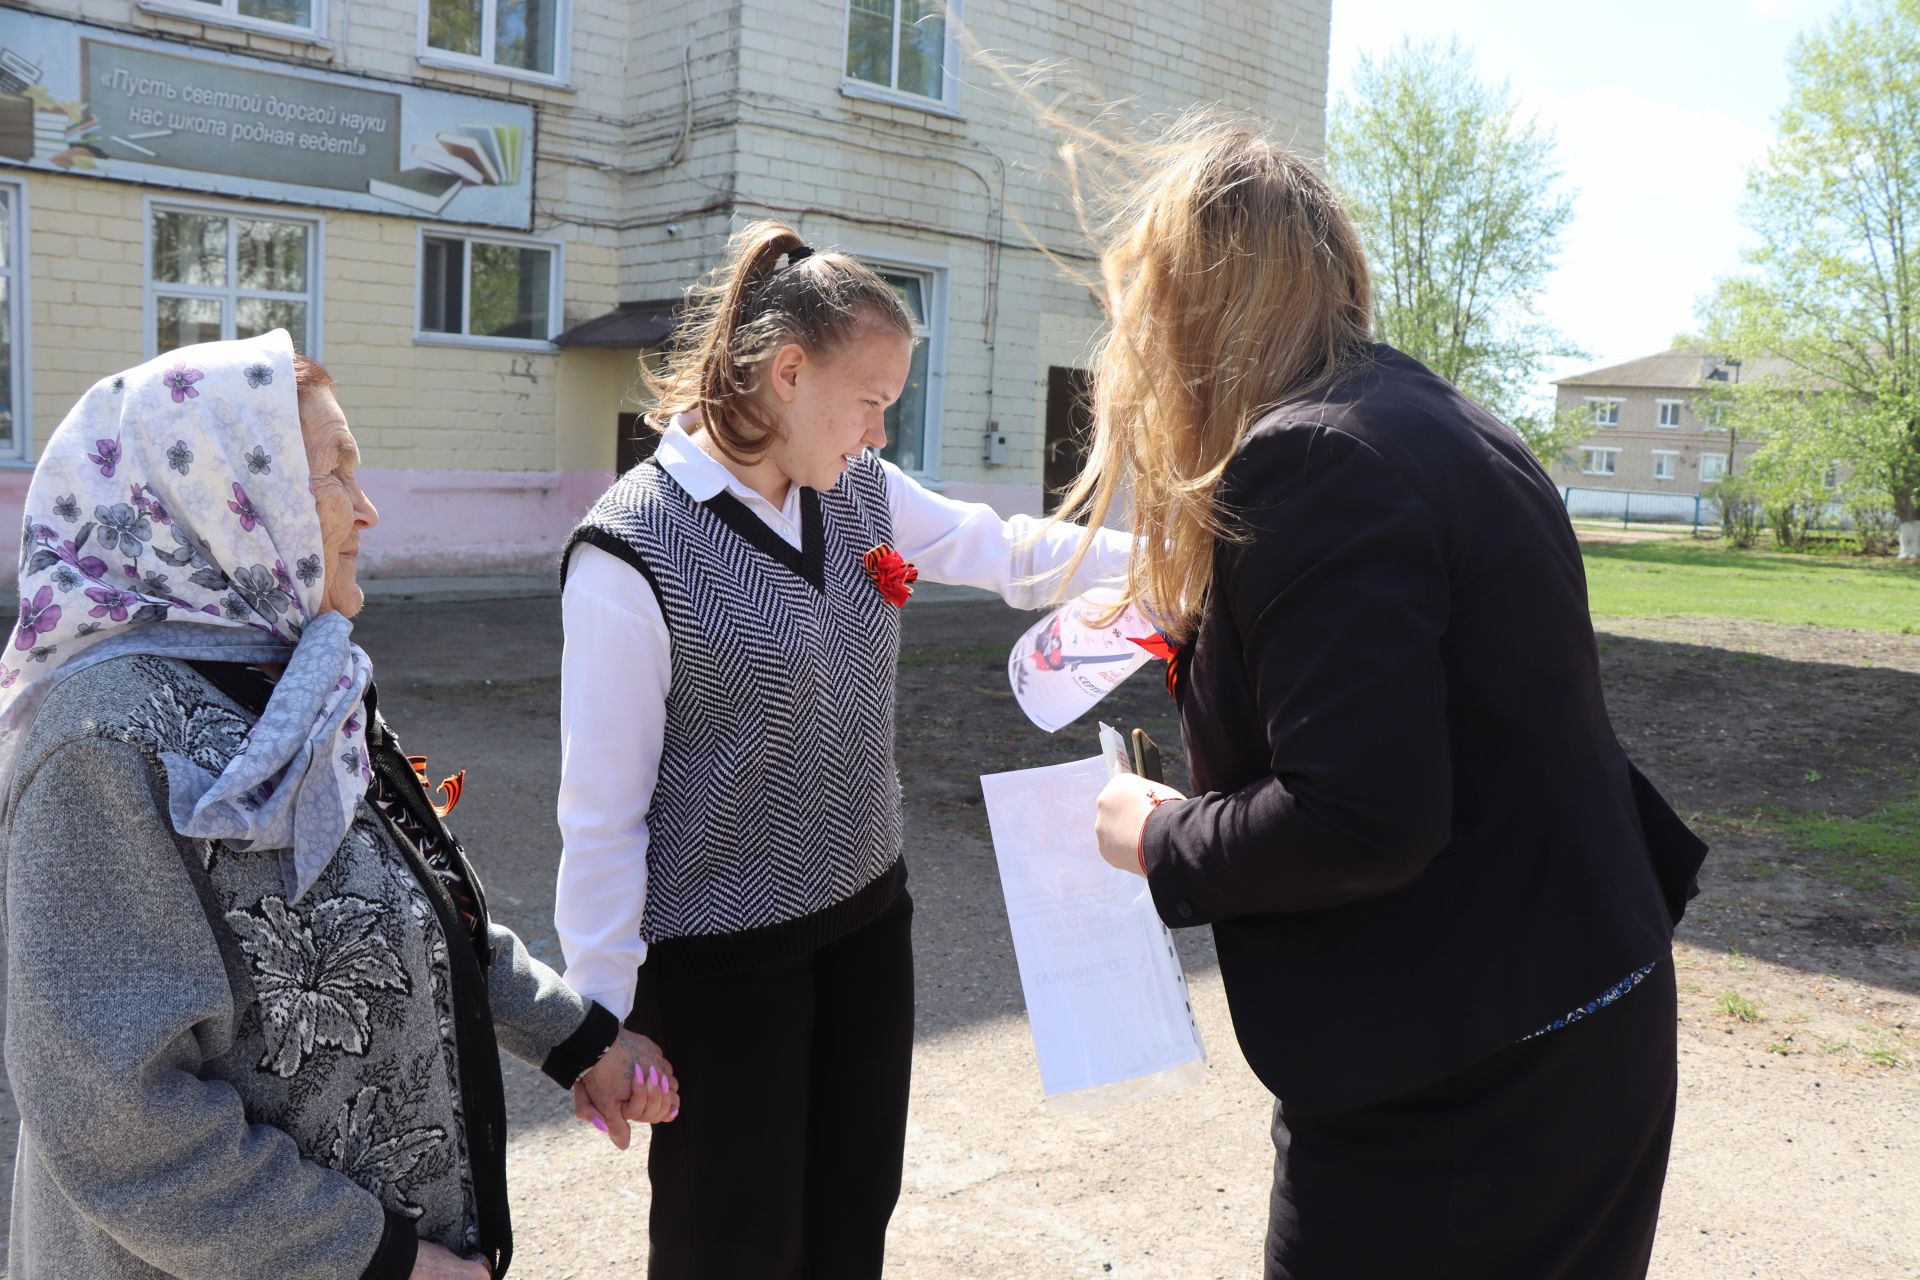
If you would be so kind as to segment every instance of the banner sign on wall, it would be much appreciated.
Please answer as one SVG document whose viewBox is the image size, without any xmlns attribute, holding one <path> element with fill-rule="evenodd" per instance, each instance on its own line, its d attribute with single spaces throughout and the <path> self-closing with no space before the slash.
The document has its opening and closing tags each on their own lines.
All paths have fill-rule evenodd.
<svg viewBox="0 0 1920 1280">
<path fill-rule="evenodd" d="M 199 50 L 37 14 L 0 9 L 0 163 L 235 196 L 519 229 L 531 227 L 533 110 L 529 105 L 287 66 L 245 55 Z"/>
</svg>

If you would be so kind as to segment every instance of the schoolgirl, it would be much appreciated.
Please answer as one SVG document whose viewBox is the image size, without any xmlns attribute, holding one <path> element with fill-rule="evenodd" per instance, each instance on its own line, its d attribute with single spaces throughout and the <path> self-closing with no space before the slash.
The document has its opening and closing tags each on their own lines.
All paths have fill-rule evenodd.
<svg viewBox="0 0 1920 1280">
<path fill-rule="evenodd" d="M 1051 598 L 1083 532 L 940 497 L 872 454 L 886 443 L 885 414 L 907 382 L 914 342 L 910 317 L 887 282 L 843 251 L 812 251 L 788 226 L 760 221 L 736 234 L 716 275 L 690 295 L 681 344 L 652 382 L 658 452 L 615 482 L 571 536 L 564 556 L 563 763 L 558 812 L 565 843 L 555 911 L 570 983 L 661 1044 L 674 1063 L 684 1113 L 653 1132 L 650 1277 L 879 1277 L 887 1223 L 900 1188 L 915 1002 L 893 715 L 903 605 L 915 577 L 993 589 L 1018 608 Z M 1067 591 L 1119 576 L 1128 550 L 1125 535 L 1102 531 Z"/>
</svg>

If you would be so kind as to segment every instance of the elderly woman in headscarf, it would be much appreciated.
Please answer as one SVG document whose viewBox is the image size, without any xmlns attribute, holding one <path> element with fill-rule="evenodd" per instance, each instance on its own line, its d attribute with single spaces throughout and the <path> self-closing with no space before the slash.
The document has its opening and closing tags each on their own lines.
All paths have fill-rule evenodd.
<svg viewBox="0 0 1920 1280">
<path fill-rule="evenodd" d="M 625 1147 L 629 1121 L 663 1122 L 677 1112 L 677 1089 L 657 1048 L 572 991 L 490 915 L 480 880 L 376 706 L 369 658 L 351 639 L 359 539 L 378 517 L 355 479 L 358 450 L 323 369 L 295 356 L 285 332 L 182 349 L 92 387 L 47 443 L 27 498 L 17 626 L 0 661 L 0 785 L 4 785 L 4 911 L 8 968 L 5 1061 L 22 1119 L 12 1220 L 11 1267 L 21 1279 L 479 1277 L 504 1275 L 511 1254 L 498 1045 L 574 1089 L 576 1111 Z"/>
</svg>

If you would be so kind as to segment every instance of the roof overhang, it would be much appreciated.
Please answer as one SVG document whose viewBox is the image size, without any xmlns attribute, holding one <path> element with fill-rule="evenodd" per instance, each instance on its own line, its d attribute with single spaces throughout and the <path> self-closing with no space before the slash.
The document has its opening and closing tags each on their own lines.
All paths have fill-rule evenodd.
<svg viewBox="0 0 1920 1280">
<path fill-rule="evenodd" d="M 665 345 L 678 324 L 681 302 L 677 299 L 623 302 L 614 310 L 574 326 L 552 340 L 557 347 L 638 348 L 656 348 Z"/>
</svg>

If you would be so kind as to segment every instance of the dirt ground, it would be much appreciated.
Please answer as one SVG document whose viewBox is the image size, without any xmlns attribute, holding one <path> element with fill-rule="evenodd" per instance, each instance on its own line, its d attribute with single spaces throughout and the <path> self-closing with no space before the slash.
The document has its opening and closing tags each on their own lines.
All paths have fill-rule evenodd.
<svg viewBox="0 0 1920 1280">
<path fill-rule="evenodd" d="M 910 604 L 901 679 L 900 737 L 916 920 L 919 1015 L 905 1187 L 890 1239 L 888 1276 L 909 1280 L 1045 1280 L 1089 1275 L 1174 1280 L 1256 1277 L 1270 1160 L 1266 1096 L 1235 1049 L 1209 936 L 1192 930 L 1178 940 L 1211 1061 L 1204 1084 L 1163 1102 L 1065 1115 L 1043 1106 L 977 780 L 979 774 L 1094 755 L 1092 736 L 1078 725 L 1050 738 L 1026 724 L 1005 687 L 1003 659 L 1027 619 L 993 604 L 930 597 Z M 1681 990 L 1681 1104 L 1654 1275 L 1682 1280 L 1734 1277 L 1920 1278 L 1920 939 L 1912 886 L 1860 886 L 1751 825 L 1712 820 L 1713 851 L 1675 953 Z M 1920 638 L 1685 620 L 1600 624 L 1610 710 L 1628 749 L 1685 814 L 1734 817 L 1768 805 L 1857 814 L 1920 790 Z M 486 875 L 497 913 L 550 960 L 557 741 L 558 602 L 551 600 L 375 605 L 359 629 L 380 674 L 383 703 L 410 749 L 468 771 L 468 794 L 453 820 Z M 572 1120 L 565 1097 L 528 1067 L 508 1063 L 516 1276 L 528 1280 L 644 1275 L 647 1190 L 642 1150 L 622 1155 Z M 1169 750 L 1169 781 L 1185 777 L 1170 705 L 1151 668 L 1102 708 L 1112 718 L 1145 725 Z M 11 1098 L 0 1098 L 0 1158 L 11 1164 Z"/>
<path fill-rule="evenodd" d="M 1269 1161 L 1266 1096 L 1234 1047 L 1210 939 L 1203 931 L 1178 935 L 1212 1061 L 1206 1084 L 1166 1104 L 1061 1116 L 1040 1104 L 976 775 L 1091 755 L 1090 738 L 1076 727 L 1052 738 L 1030 729 L 1010 700 L 999 666 L 1022 620 L 992 606 L 915 603 L 901 675 L 901 747 L 916 895 L 921 1014 L 905 1189 L 890 1241 L 889 1277 L 938 1280 L 1010 1280 L 1113 1275 L 1155 1280 L 1257 1276 Z M 1716 846 L 1675 951 L 1681 989 L 1681 1111 L 1653 1275 L 1679 1280 L 1755 1277 L 1920 1277 L 1920 954 L 1908 889 L 1865 891 L 1826 877 L 1801 852 L 1707 823 Z M 1688 815 L 1738 814 L 1767 803 L 1857 813 L 1920 788 L 1913 755 L 1920 712 L 1920 639 L 1693 620 L 1600 624 L 1611 713 L 1630 751 Z M 515 1173 L 541 1253 L 526 1260 L 534 1276 L 638 1275 L 646 1185 L 638 1162 L 578 1147 L 564 1131 L 521 1140 Z M 1102 706 L 1109 718 L 1145 725 L 1170 750 L 1170 780 L 1184 776 L 1170 704 L 1154 679 L 1137 678 Z M 533 1226 L 582 1194 L 598 1211 L 593 1230 L 568 1236 Z"/>
<path fill-rule="evenodd" d="M 1913 883 L 1848 884 L 1805 852 L 1773 840 L 1730 816 L 1772 806 L 1856 816 L 1920 792 L 1920 638 L 1709 619 L 1599 621 L 1597 628 L 1610 714 L 1629 753 L 1715 846 L 1674 951 L 1680 988 L 1683 1105 L 1655 1276 L 1920 1276 L 1920 900 Z M 902 718 L 902 754 L 929 769 L 919 800 L 935 823 L 980 825 L 971 771 L 938 767 L 968 739 L 991 744 L 992 768 L 1026 767 L 1083 753 L 1071 730 L 1051 741 L 1022 731 L 1004 688 L 970 669 L 988 654 L 972 650 L 959 628 L 942 628 L 940 644 L 913 647 L 903 665 L 903 707 L 938 703 L 944 714 Z M 1178 744 L 1178 730 L 1156 682 L 1138 678 L 1102 706 L 1109 718 L 1146 724 L 1163 744 Z M 1144 1277 L 1204 1274 L 1137 1256 L 1127 1271 Z M 1180 934 L 1190 972 L 1211 962 L 1204 938 Z M 940 1271 L 939 1275 L 1069 1275 L 1068 1270 Z M 1257 1239 L 1258 1213 L 1234 1213 L 1236 1228 Z M 1226 1034 L 1214 1033 L 1215 1058 L 1237 1058 Z M 1218 974 L 1203 973 L 1198 982 L 1213 1000 Z M 1257 1275 L 1250 1260 L 1218 1274 Z M 1185 770 L 1170 750 L 1169 781 Z"/>
</svg>

